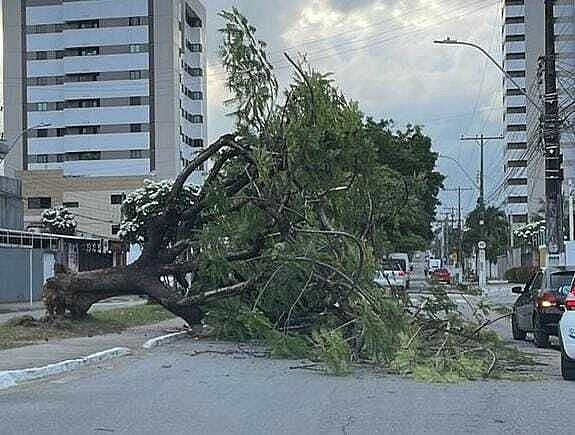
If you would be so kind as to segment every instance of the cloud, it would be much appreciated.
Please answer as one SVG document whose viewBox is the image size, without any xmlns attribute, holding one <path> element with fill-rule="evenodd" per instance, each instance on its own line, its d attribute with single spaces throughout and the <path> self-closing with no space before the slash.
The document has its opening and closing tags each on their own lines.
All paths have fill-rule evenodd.
<svg viewBox="0 0 575 435">
<path fill-rule="evenodd" d="M 475 148 L 463 149 L 457 138 L 462 134 L 476 134 L 483 128 L 487 134 L 499 134 L 501 126 L 501 78 L 495 67 L 487 63 L 480 53 L 469 48 L 437 46 L 432 41 L 447 36 L 477 42 L 498 57 L 500 49 L 500 8 L 494 1 L 436 0 L 300 0 L 239 1 L 213 0 L 207 5 L 213 17 L 215 9 L 236 4 L 258 29 L 258 36 L 269 43 L 269 49 L 282 83 L 286 83 L 290 71 L 282 55 L 284 49 L 291 54 L 306 53 L 311 64 L 322 71 L 332 72 L 337 84 L 349 98 L 356 100 L 367 115 L 379 118 L 394 118 L 398 124 L 417 123 L 426 125 L 426 132 L 433 137 L 435 150 L 460 159 L 468 172 L 474 173 L 479 160 Z M 231 125 L 220 100 L 225 94 L 222 80 L 223 74 L 212 75 L 210 83 L 210 136 L 215 137 Z M 496 180 L 502 172 L 503 166 L 500 153 L 493 152 L 488 157 L 487 166 L 492 169 Z M 458 168 L 442 163 L 441 168 L 450 177 L 449 184 L 463 182 L 463 176 Z M 210 63 L 216 71 L 215 45 L 211 49 Z M 212 45 L 218 42 L 214 31 L 210 31 Z"/>
</svg>

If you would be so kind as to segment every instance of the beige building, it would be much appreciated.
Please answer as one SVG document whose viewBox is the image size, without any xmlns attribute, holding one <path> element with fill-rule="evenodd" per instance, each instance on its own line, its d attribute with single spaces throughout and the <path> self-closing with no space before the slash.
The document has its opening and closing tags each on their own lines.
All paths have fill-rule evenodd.
<svg viewBox="0 0 575 435">
<path fill-rule="evenodd" d="M 100 177 L 96 180 L 88 177 L 65 177 L 62 170 L 47 170 L 45 171 L 28 171 L 20 173 L 24 188 L 23 194 L 26 212 L 24 223 L 26 229 L 42 228 L 41 215 L 44 210 L 52 207 L 63 206 L 69 209 L 77 218 L 79 232 L 87 235 L 108 236 L 116 236 L 121 222 L 121 203 L 125 195 L 143 185 L 144 177 Z"/>
</svg>

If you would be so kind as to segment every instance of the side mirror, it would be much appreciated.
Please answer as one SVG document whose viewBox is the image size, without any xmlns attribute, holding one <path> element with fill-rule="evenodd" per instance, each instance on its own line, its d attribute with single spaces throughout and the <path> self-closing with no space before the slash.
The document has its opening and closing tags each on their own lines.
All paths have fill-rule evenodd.
<svg viewBox="0 0 575 435">
<path fill-rule="evenodd" d="M 524 293 L 524 289 L 520 286 L 516 286 L 512 288 L 512 293 L 517 294 L 522 294 Z"/>
</svg>

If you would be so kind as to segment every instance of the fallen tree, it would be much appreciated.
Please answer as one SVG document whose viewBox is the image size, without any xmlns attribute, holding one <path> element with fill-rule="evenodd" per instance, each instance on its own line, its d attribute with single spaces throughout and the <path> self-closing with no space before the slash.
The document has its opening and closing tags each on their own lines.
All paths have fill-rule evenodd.
<svg viewBox="0 0 575 435">
<path fill-rule="evenodd" d="M 496 354 L 478 345 L 481 336 L 461 322 L 444 294 L 417 309 L 404 294 L 379 290 L 373 282 L 379 259 L 392 248 L 425 244 L 442 177 L 433 171 L 436 157 L 430 150 L 430 142 L 417 127 L 395 135 L 386 123 L 365 123 L 356 103 L 348 101 L 335 87 L 329 76 L 312 70 L 304 60 L 295 61 L 286 55 L 295 77 L 282 95 L 261 41 L 256 40 L 255 30 L 237 10 L 221 13 L 224 20 L 222 54 L 236 127 L 234 134 L 224 135 L 197 155 L 174 181 L 151 182 L 127 197 L 122 206 L 124 218 L 120 234 L 125 241 L 142 245 L 142 255 L 135 263 L 125 267 L 89 272 L 59 274 L 45 284 L 44 300 L 51 319 L 66 315 L 78 318 L 85 316 L 92 303 L 118 295 L 146 295 L 192 325 L 205 321 L 224 337 L 265 339 L 276 356 L 310 356 L 310 348 L 337 373 L 345 372 L 353 361 L 368 361 L 396 368 L 399 372 L 414 371 L 425 361 L 436 370 L 490 374 L 495 366 Z M 394 148 L 413 145 L 414 153 L 404 153 L 400 164 L 385 164 Z M 192 172 L 207 166 L 211 167 L 202 187 L 187 183 Z M 417 232 L 416 238 L 397 234 L 400 230 Z"/>
<path fill-rule="evenodd" d="M 301 314 L 320 314 L 328 307 L 343 319 L 350 319 L 349 299 L 359 297 L 367 300 L 375 269 L 375 255 L 383 250 L 384 239 L 382 227 L 396 219 L 402 208 L 410 206 L 412 183 L 378 162 L 376 149 L 367 137 L 357 105 L 345 99 L 327 76 L 311 70 L 305 62 L 288 59 L 296 75 L 284 95 L 279 97 L 278 84 L 264 50 L 265 44 L 255 38 L 255 30 L 236 10 L 222 13 L 226 23 L 223 32 L 222 60 L 228 74 L 228 87 L 232 93 L 237 132 L 225 135 L 199 153 L 173 182 L 148 183 L 143 189 L 129 196 L 123 206 L 126 219 L 120 232 L 124 240 L 142 244 L 142 255 L 135 263 L 125 267 L 73 274 L 60 274 L 46 283 L 44 300 L 51 318 L 66 313 L 81 318 L 95 302 L 109 297 L 128 294 L 147 295 L 190 324 L 198 323 L 203 318 L 202 307 L 211 302 L 239 295 L 246 301 L 267 304 L 271 295 L 284 301 L 275 301 L 274 321 L 283 316 L 297 317 Z M 189 186 L 188 179 L 192 173 L 208 164 L 212 166 L 202 187 Z M 282 286 L 283 294 L 278 297 L 277 286 Z"/>
</svg>

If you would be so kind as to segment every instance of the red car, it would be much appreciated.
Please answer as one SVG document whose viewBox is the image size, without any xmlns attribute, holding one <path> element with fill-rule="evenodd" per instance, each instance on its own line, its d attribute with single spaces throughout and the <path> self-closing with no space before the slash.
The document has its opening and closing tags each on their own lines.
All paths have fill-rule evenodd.
<svg viewBox="0 0 575 435">
<path fill-rule="evenodd" d="M 439 269 L 435 271 L 434 271 L 432 275 L 432 278 L 437 281 L 441 282 L 450 283 L 451 281 L 451 275 L 448 269 Z"/>
</svg>

